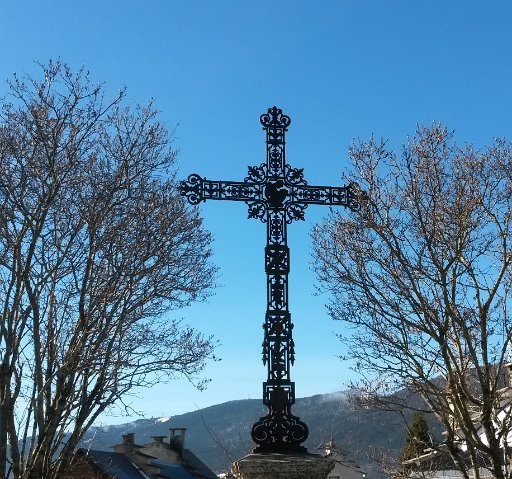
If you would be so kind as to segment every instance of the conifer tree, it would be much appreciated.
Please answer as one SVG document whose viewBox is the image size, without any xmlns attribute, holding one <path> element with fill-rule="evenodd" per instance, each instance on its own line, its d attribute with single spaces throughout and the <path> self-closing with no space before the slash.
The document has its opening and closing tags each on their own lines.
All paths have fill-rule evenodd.
<svg viewBox="0 0 512 479">
<path fill-rule="evenodd" d="M 405 444 L 401 456 L 401 462 L 423 455 L 425 449 L 433 445 L 426 419 L 421 413 L 413 412 L 410 423 L 407 428 Z M 406 469 L 404 466 L 404 473 Z"/>
</svg>

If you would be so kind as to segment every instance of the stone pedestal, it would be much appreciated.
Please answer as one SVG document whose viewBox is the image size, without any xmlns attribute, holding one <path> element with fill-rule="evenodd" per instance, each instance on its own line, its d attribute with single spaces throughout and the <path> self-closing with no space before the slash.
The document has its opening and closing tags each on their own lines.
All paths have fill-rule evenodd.
<svg viewBox="0 0 512 479">
<path fill-rule="evenodd" d="M 332 460 L 318 455 L 305 453 L 303 454 L 283 454 L 273 453 L 261 454 L 253 453 L 239 460 L 232 465 L 232 473 L 239 479 L 326 479 L 330 471 L 334 468 L 335 462 Z"/>
</svg>

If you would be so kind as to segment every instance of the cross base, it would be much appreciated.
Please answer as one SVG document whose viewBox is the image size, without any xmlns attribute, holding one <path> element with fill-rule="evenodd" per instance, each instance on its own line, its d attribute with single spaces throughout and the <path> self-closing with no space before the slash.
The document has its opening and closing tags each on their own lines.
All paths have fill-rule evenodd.
<svg viewBox="0 0 512 479">
<path fill-rule="evenodd" d="M 295 401 L 294 382 L 280 381 L 277 385 L 270 382 L 264 382 L 264 404 L 268 407 L 269 413 L 265 416 L 260 418 L 253 426 L 251 432 L 251 437 L 258 446 L 253 452 L 278 452 L 282 453 L 293 452 L 303 453 L 307 452 L 306 448 L 299 445 L 308 438 L 308 426 L 296 416 L 291 413 L 291 408 Z"/>
<path fill-rule="evenodd" d="M 272 453 L 270 454 L 251 454 L 239 460 L 232 465 L 232 473 L 239 479 L 325 479 L 335 466 L 335 462 L 331 459 L 326 458 L 315 454 L 286 454 Z"/>
</svg>

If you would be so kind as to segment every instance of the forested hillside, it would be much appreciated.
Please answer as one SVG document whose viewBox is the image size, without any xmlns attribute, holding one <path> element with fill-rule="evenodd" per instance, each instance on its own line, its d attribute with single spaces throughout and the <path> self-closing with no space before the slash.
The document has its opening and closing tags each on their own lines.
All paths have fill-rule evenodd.
<svg viewBox="0 0 512 479">
<path fill-rule="evenodd" d="M 266 414 L 260 400 L 237 400 L 168 418 L 143 419 L 120 425 L 93 429 L 88 436 L 87 445 L 97 449 L 108 449 L 111 445 L 121 442 L 121 434 L 134 431 L 136 443 L 142 444 L 150 441 L 150 436 L 167 434 L 169 427 L 187 427 L 185 447 L 190 449 L 217 473 L 228 470 L 231 462 L 248 454 L 253 446 L 250 437 L 250 428 L 260 415 Z M 397 456 L 404 444 L 404 424 L 401 418 L 394 413 L 371 410 L 356 409 L 347 400 L 343 393 L 327 394 L 298 399 L 293 412 L 308 424 L 310 431 L 309 437 L 305 445 L 310 453 L 321 453 L 320 447 L 331 438 L 344 450 L 348 458 L 356 462 L 363 470 L 368 471 L 368 478 L 377 478 L 382 476 L 375 459 L 382 454 Z M 437 432 L 434 424 L 433 431 Z"/>
</svg>

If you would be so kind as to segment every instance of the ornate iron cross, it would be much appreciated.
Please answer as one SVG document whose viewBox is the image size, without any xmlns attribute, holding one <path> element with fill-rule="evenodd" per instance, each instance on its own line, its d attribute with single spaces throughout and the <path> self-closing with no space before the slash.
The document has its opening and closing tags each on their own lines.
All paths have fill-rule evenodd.
<svg viewBox="0 0 512 479">
<path fill-rule="evenodd" d="M 181 193 L 194 205 L 207 200 L 221 200 L 244 201 L 248 206 L 248 217 L 258 219 L 267 224 L 267 244 L 265 248 L 265 268 L 267 276 L 267 308 L 264 325 L 263 362 L 267 367 L 267 380 L 263 384 L 263 403 L 268 407 L 268 413 L 252 426 L 251 437 L 257 445 L 255 452 L 305 452 L 305 448 L 301 446 L 308 436 L 308 426 L 290 412 L 295 400 L 295 385 L 290 378 L 290 365 L 294 364 L 295 351 L 292 336 L 293 325 L 288 307 L 288 275 L 290 268 L 289 249 L 287 245 L 287 225 L 296 220 L 304 220 L 304 212 L 309 204 L 344 206 L 352 210 L 359 210 L 361 193 L 357 184 L 352 183 L 341 187 L 309 186 L 303 176 L 303 169 L 293 168 L 285 162 L 285 135 L 291 119 L 274 106 L 259 118 L 266 133 L 266 163 L 248 168 L 248 175 L 242 182 L 230 181 L 211 181 L 192 173 L 186 181 L 181 182 Z"/>
</svg>

